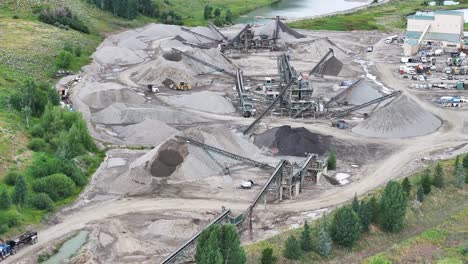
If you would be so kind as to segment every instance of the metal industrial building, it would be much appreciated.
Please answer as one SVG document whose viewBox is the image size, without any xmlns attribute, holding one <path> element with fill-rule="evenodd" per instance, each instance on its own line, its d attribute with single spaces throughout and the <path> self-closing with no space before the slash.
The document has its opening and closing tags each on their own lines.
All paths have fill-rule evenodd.
<svg viewBox="0 0 468 264">
<path fill-rule="evenodd" d="M 464 13 L 459 11 L 436 11 L 432 12 L 418 12 L 414 15 L 407 16 L 407 28 L 406 39 L 404 45 L 404 52 L 406 56 L 410 56 L 414 55 L 419 51 L 420 45 L 430 43 L 439 45 L 445 48 L 461 48 L 463 44 L 464 32 Z"/>
</svg>

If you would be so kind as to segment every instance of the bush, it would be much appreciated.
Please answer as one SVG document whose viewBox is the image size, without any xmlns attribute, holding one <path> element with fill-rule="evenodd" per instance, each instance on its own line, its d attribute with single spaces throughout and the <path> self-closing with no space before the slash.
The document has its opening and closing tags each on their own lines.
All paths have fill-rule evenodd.
<svg viewBox="0 0 468 264">
<path fill-rule="evenodd" d="M 70 196 L 74 193 L 75 189 L 75 183 L 70 178 L 63 174 L 57 173 L 44 178 L 38 179 L 33 182 L 33 190 L 39 193 L 45 193 L 49 195 L 52 200 L 57 201 L 66 198 Z"/>
<path fill-rule="evenodd" d="M 427 169 L 426 169 L 423 174 L 423 175 L 421 179 L 421 185 L 423 189 L 425 195 L 429 194 L 431 192 L 431 188 L 432 182 L 430 175 L 430 171 Z"/>
<path fill-rule="evenodd" d="M 19 16 L 15 14 L 15 15 L 12 16 L 13 19 L 19 19 Z"/>
<path fill-rule="evenodd" d="M 69 69 L 71 65 L 71 62 L 73 58 L 73 56 L 70 52 L 66 51 L 61 51 L 57 57 L 55 63 L 58 68 L 63 69 Z"/>
<path fill-rule="evenodd" d="M 0 209 L 4 210 L 8 210 L 11 205 L 11 199 L 6 188 L 1 192 L 0 197 Z"/>
<path fill-rule="evenodd" d="M 438 188 L 443 188 L 445 185 L 444 178 L 443 169 L 440 163 L 439 162 L 436 166 L 434 173 L 433 181 L 433 185 Z"/>
<path fill-rule="evenodd" d="M 53 210 L 53 200 L 45 193 L 37 193 L 39 194 L 34 194 L 30 199 L 30 204 L 34 207 L 40 210 L 44 210 L 51 211 Z"/>
<path fill-rule="evenodd" d="M 38 152 L 41 151 L 45 151 L 47 147 L 47 144 L 44 139 L 40 138 L 34 138 L 32 139 L 31 139 L 27 146 L 30 150 Z"/>
<path fill-rule="evenodd" d="M 16 180 L 12 196 L 12 201 L 19 206 L 25 204 L 28 193 L 28 187 L 25 179 L 23 175 L 19 175 Z"/>
<path fill-rule="evenodd" d="M 20 214 L 15 210 L 8 210 L 10 211 L 5 211 L 0 213 L 0 221 L 1 225 L 6 225 L 8 229 L 19 225 L 21 221 L 20 216 Z"/>
<path fill-rule="evenodd" d="M 76 57 L 81 57 L 82 53 L 82 50 L 80 46 L 76 46 L 74 50 L 74 53 Z"/>
<path fill-rule="evenodd" d="M 383 256 L 379 255 L 375 256 L 370 258 L 368 263 L 371 264 L 392 264 L 392 262 L 388 260 Z"/>
<path fill-rule="evenodd" d="M 5 183 L 10 186 L 14 186 L 16 182 L 17 177 L 20 175 L 18 172 L 12 171 L 10 172 L 8 172 L 8 173 L 4 178 Z"/>
<path fill-rule="evenodd" d="M 273 254 L 273 250 L 271 247 L 267 247 L 262 250 L 261 262 L 259 263 L 264 264 L 272 264 L 276 263 L 276 258 Z"/>
</svg>

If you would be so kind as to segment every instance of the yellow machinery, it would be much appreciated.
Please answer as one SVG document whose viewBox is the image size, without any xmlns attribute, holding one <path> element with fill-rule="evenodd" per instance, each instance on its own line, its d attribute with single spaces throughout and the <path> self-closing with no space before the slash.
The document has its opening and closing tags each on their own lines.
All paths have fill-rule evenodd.
<svg viewBox="0 0 468 264">
<path fill-rule="evenodd" d="M 182 90 L 184 91 L 191 90 L 191 85 L 187 83 L 183 82 L 180 82 L 177 86 L 177 90 Z"/>
</svg>

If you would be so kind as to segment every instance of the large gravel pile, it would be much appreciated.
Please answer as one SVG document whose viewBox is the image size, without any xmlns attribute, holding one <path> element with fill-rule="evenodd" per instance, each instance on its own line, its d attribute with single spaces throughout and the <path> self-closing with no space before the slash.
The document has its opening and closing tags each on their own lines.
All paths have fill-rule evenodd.
<svg viewBox="0 0 468 264">
<path fill-rule="evenodd" d="M 83 87 L 80 91 L 79 97 L 82 99 L 85 104 L 91 108 L 98 109 L 102 109 L 107 107 L 114 103 L 119 103 L 117 102 L 132 104 L 141 104 L 145 103 L 146 99 L 142 96 L 127 88 L 125 88 L 121 85 L 117 83 L 102 83 L 86 82 L 86 87 Z"/>
<path fill-rule="evenodd" d="M 309 153 L 315 153 L 321 155 L 325 154 L 330 148 L 332 137 L 313 133 L 304 128 L 292 128 L 289 126 L 284 126 L 280 127 L 274 128 L 255 136 L 254 144 L 261 148 L 265 147 L 271 149 L 280 155 L 297 156 L 305 156 Z"/>
<path fill-rule="evenodd" d="M 341 60 L 345 60 L 350 58 L 350 56 L 334 46 L 329 42 L 325 39 L 319 39 L 314 42 L 300 47 L 299 47 L 295 53 L 302 54 L 307 54 L 307 55 L 310 59 L 318 62 L 320 60 L 328 53 L 331 47 L 334 51 L 334 55 L 337 59 Z"/>
<path fill-rule="evenodd" d="M 181 95 L 167 96 L 161 96 L 160 99 L 169 104 L 174 106 L 191 108 L 197 110 L 221 114 L 227 114 L 235 112 L 235 110 L 230 101 L 229 101 L 224 97 L 224 93 L 217 92 L 203 91 L 204 92 L 190 93 Z"/>
<path fill-rule="evenodd" d="M 429 134 L 436 131 L 441 125 L 441 120 L 424 109 L 411 99 L 404 95 L 402 95 L 389 104 L 377 111 L 370 117 L 352 129 L 352 131 L 358 134 L 369 137 L 388 138 L 399 138 L 420 136 Z"/>
<path fill-rule="evenodd" d="M 143 52 L 136 52 L 129 49 L 125 47 L 110 46 L 106 46 L 99 49 L 93 54 L 93 58 L 97 61 L 102 65 L 110 64 L 121 65 L 128 65 L 135 64 L 143 62 L 146 56 Z"/>
<path fill-rule="evenodd" d="M 155 119 L 167 124 L 189 124 L 208 121 L 206 119 L 192 114 L 159 106 L 147 106 L 135 105 L 119 103 L 115 103 L 104 109 L 92 115 L 91 120 L 96 123 L 107 125 L 127 125 L 140 123 L 148 119 Z"/>
</svg>

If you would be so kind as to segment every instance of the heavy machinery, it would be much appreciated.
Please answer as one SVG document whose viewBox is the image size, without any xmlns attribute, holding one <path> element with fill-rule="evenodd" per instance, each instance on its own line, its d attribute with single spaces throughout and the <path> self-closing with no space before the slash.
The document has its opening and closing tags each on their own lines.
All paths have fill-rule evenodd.
<svg viewBox="0 0 468 264">
<path fill-rule="evenodd" d="M 16 249 L 12 248 L 10 245 L 6 244 L 0 244 L 0 261 L 11 255 L 12 255 L 16 254 Z"/>
<path fill-rule="evenodd" d="M 191 85 L 187 83 L 183 82 L 181 82 L 177 85 L 176 89 L 177 87 L 177 90 L 186 91 L 191 90 Z"/>
<path fill-rule="evenodd" d="M 21 245 L 28 244 L 33 244 L 37 243 L 38 239 L 37 236 L 37 232 L 29 231 L 27 231 L 27 232 L 11 240 L 7 240 L 5 244 L 0 244 L 0 261 L 8 257 L 8 256 L 16 254 L 19 249 Z"/>
</svg>

